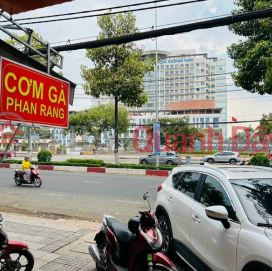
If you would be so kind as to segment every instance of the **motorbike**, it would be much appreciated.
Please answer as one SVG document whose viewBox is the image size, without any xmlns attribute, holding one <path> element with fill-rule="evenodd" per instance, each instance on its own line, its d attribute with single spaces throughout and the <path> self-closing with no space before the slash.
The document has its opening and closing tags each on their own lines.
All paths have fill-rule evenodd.
<svg viewBox="0 0 272 271">
<path fill-rule="evenodd" d="M 25 244 L 9 240 L 7 235 L 3 230 L 4 224 L 4 220 L 1 214 L 0 215 L 0 271 L 29 271 L 33 270 L 34 264 L 34 258 L 30 251 L 28 250 L 28 246 Z"/>
<path fill-rule="evenodd" d="M 152 216 L 150 205 L 148 200 L 149 194 L 145 192 L 143 199 L 148 201 L 150 211 L 139 212 L 140 216 L 137 216 L 130 219 L 127 225 L 121 221 L 109 215 L 104 215 L 102 224 L 101 231 L 97 233 L 94 239 L 96 243 L 89 246 L 89 252 L 96 264 L 97 271 L 102 271 L 106 270 L 113 271 L 162 271 L 177 270 L 175 266 L 167 256 L 160 252 L 163 244 L 163 240 L 162 235 L 158 227 L 158 222 L 154 213 Z"/>
<path fill-rule="evenodd" d="M 15 170 L 14 179 L 17 186 L 21 186 L 23 184 L 33 184 L 37 187 L 40 187 L 42 184 L 42 180 L 39 174 L 39 171 L 33 166 L 31 166 L 30 169 L 30 183 L 26 181 L 25 182 L 24 176 L 25 172 L 17 169 Z"/>
<path fill-rule="evenodd" d="M 240 165 L 245 165 L 246 162 L 245 159 L 238 164 Z"/>
</svg>

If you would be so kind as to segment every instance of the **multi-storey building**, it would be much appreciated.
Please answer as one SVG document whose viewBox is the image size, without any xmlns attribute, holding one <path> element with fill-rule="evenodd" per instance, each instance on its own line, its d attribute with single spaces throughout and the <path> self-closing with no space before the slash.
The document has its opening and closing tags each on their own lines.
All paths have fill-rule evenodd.
<svg viewBox="0 0 272 271">
<path fill-rule="evenodd" d="M 210 57 L 205 53 L 197 55 L 196 50 L 185 50 L 172 52 L 162 51 L 158 51 L 159 62 L 158 63 L 158 104 L 159 110 L 165 110 L 168 105 L 182 101 L 197 100 L 214 100 L 216 104 L 216 108 L 221 108 L 220 122 L 227 121 L 227 102 L 226 79 L 226 63 L 224 59 L 219 59 L 215 57 Z M 155 111 L 156 78 L 155 76 L 155 72 L 150 72 L 144 76 L 144 81 L 145 91 L 148 96 L 148 101 L 142 108 L 129 108 L 130 111 Z M 148 51 L 143 54 L 143 58 L 155 57 L 156 51 Z M 227 125 L 221 123 L 222 132 L 225 137 L 227 136 Z"/>
<path fill-rule="evenodd" d="M 220 122 L 227 122 L 227 98 L 226 75 L 226 63 L 224 59 L 219 59 L 216 57 L 208 57 L 208 53 L 201 53 L 197 54 L 196 50 L 170 51 L 158 51 L 158 55 L 159 59 L 157 68 L 158 76 L 158 101 L 159 117 L 182 117 L 187 116 L 189 123 L 201 123 L 194 126 L 204 130 L 209 126 L 205 123 Z M 144 80 L 145 93 L 148 95 L 148 101 L 142 108 L 126 108 L 131 112 L 132 122 L 133 126 L 129 129 L 129 133 L 121 136 L 127 138 L 132 136 L 135 124 L 144 124 L 156 118 L 155 113 L 156 78 L 155 72 L 145 73 Z M 211 126 L 222 133 L 225 139 L 227 137 L 227 125 L 217 123 Z M 102 96 L 95 102 L 98 104 L 115 103 L 113 97 Z M 155 58 L 156 51 L 146 51 L 143 55 L 143 59 L 148 58 Z M 215 102 L 212 108 L 206 108 L 202 102 L 206 100 Z M 178 104 L 177 113 L 173 110 L 173 104 Z M 189 101 L 196 101 L 193 103 L 185 103 Z M 137 112 L 141 112 L 141 114 L 137 116 Z M 186 105 L 186 108 L 179 107 Z M 187 107 L 192 104 L 192 108 Z"/>
</svg>

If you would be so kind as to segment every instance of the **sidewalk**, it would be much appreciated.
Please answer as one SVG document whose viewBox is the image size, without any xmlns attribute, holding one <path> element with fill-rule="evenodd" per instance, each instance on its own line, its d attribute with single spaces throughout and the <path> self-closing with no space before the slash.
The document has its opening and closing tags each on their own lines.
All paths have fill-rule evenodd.
<svg viewBox="0 0 272 271">
<path fill-rule="evenodd" d="M 8 234 L 9 240 L 26 243 L 29 247 L 29 251 L 33 254 L 35 261 L 33 271 L 96 271 L 95 264 L 88 252 L 88 246 L 92 243 L 97 232 L 100 230 L 101 224 L 100 222 L 92 222 L 80 220 L 71 220 L 61 219 L 55 220 L 18 214 L 1 212 L 5 221 L 5 226 L 4 230 Z M 179 260 L 173 259 L 176 266 L 179 271 L 189 271 L 191 270 Z"/>
<path fill-rule="evenodd" d="M 4 229 L 8 235 L 10 240 L 26 243 L 29 247 L 29 249 L 33 255 L 35 260 L 34 271 L 91 271 L 96 270 L 94 262 L 88 252 L 88 247 L 93 240 L 96 233 L 100 228 L 101 224 L 96 222 L 92 222 L 76 220 L 66 220 L 64 219 L 54 220 L 37 217 L 7 213 L 2 212 L 5 222 L 5 227 Z"/>
</svg>

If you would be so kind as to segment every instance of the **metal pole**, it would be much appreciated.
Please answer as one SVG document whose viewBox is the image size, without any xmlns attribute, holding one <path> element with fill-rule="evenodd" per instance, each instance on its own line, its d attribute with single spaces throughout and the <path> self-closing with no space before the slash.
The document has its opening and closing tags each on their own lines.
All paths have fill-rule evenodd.
<svg viewBox="0 0 272 271">
<path fill-rule="evenodd" d="M 10 145 L 13 140 L 14 140 L 15 136 L 16 135 L 19 128 L 21 124 L 18 124 L 17 128 L 12 137 L 10 141 L 9 141 L 7 146 L 3 154 L 3 155 L 0 160 L 0 164 L 1 164 L 3 160 Z M 3 135 L 3 132 L 2 133 Z"/>
<path fill-rule="evenodd" d="M 50 74 L 50 43 L 47 43 L 47 73 Z"/>
<path fill-rule="evenodd" d="M 27 149 L 27 157 L 28 155 L 30 160 L 31 160 L 32 150 L 31 135 L 31 127 L 27 127 L 28 144 Z"/>
<path fill-rule="evenodd" d="M 155 101 L 156 119 L 156 123 L 158 123 L 158 66 L 158 60 L 157 43 L 157 37 L 155 41 L 156 47 L 156 51 L 155 68 L 155 78 L 156 82 L 155 87 Z M 155 2 L 155 30 L 157 30 L 157 2 Z M 159 155 L 156 151 L 156 165 L 158 168 L 159 164 Z"/>
</svg>

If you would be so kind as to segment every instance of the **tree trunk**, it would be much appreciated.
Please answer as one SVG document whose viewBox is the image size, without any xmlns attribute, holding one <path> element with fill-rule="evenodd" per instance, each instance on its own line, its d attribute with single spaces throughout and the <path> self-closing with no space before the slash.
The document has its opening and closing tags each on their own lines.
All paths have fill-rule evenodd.
<svg viewBox="0 0 272 271">
<path fill-rule="evenodd" d="M 95 139 L 95 148 L 96 150 L 95 154 L 95 158 L 98 159 L 98 150 L 99 138 L 101 138 L 101 134 L 96 134 L 94 135 Z"/>
<path fill-rule="evenodd" d="M 119 97 L 115 96 L 115 147 L 114 151 L 115 157 L 115 164 L 119 164 L 118 147 L 119 143 L 118 132 L 118 98 Z"/>
</svg>

